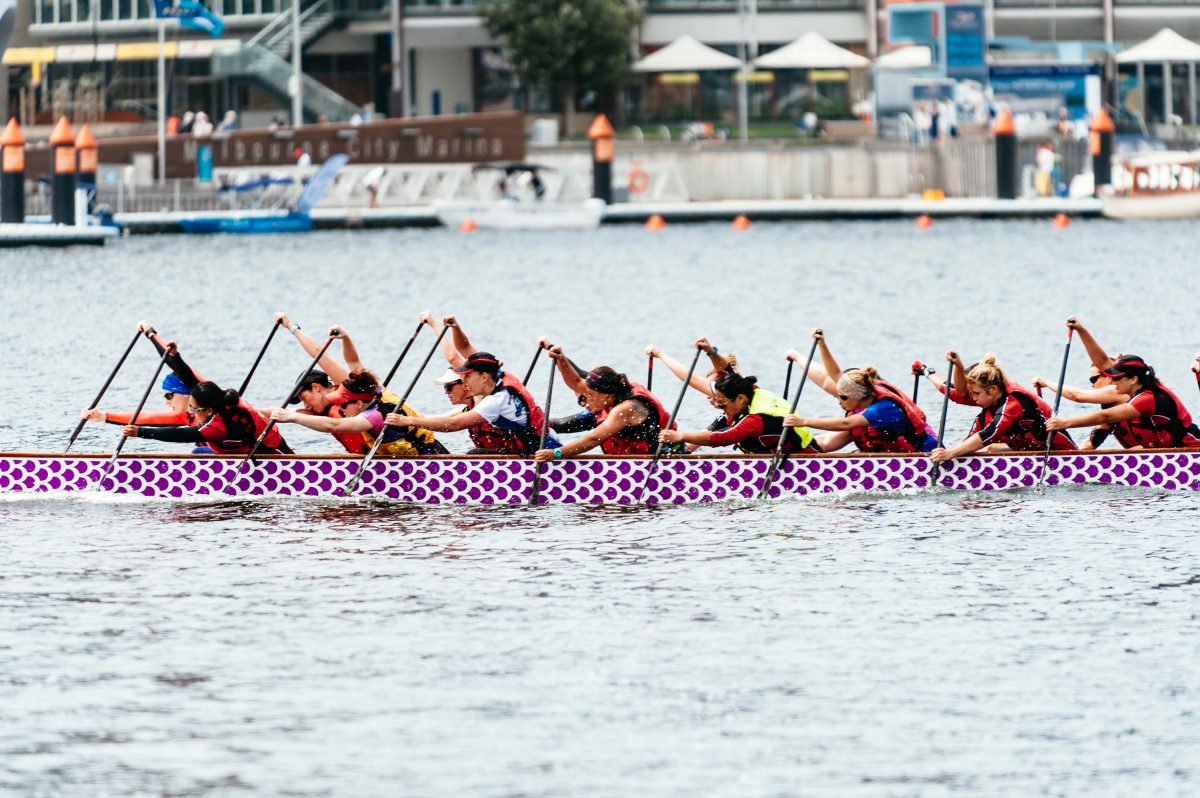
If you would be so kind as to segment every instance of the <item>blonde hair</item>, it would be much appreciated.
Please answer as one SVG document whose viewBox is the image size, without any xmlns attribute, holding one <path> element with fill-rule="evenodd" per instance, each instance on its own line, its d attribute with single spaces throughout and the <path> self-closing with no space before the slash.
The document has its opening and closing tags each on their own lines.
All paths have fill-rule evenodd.
<svg viewBox="0 0 1200 798">
<path fill-rule="evenodd" d="M 877 370 L 872 365 L 862 368 L 852 368 L 843 372 L 837 383 L 838 392 L 853 399 L 860 400 L 875 393 L 875 384 L 881 379 Z"/>
<path fill-rule="evenodd" d="M 988 354 L 967 373 L 965 378 L 970 382 L 975 383 L 985 388 L 997 387 L 1004 391 L 1008 383 L 1008 379 L 1005 373 L 996 363 L 996 357 L 992 354 Z"/>
</svg>

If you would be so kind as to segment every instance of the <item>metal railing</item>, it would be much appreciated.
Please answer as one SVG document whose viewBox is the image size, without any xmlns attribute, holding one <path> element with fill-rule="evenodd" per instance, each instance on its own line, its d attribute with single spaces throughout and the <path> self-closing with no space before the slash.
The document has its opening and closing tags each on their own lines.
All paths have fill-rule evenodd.
<svg viewBox="0 0 1200 798">
<path fill-rule="evenodd" d="M 244 44 L 238 50 L 230 52 L 214 52 L 212 59 L 213 74 L 219 76 L 256 78 L 282 95 L 287 96 L 288 83 L 292 75 L 291 64 L 275 53 L 259 45 Z M 307 74 L 302 74 L 304 107 L 314 116 L 324 115 L 329 121 L 346 121 L 359 110 L 357 106 Z"/>
</svg>

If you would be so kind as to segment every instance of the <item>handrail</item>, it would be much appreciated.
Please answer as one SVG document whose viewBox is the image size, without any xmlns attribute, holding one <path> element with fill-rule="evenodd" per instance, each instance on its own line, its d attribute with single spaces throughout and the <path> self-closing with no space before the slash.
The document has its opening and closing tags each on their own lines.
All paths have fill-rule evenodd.
<svg viewBox="0 0 1200 798">
<path fill-rule="evenodd" d="M 284 13 L 280 12 L 278 16 L 264 27 L 250 39 L 245 43 L 248 45 L 259 45 L 261 40 L 274 33 L 276 28 L 290 24 L 290 13 Z M 299 0 L 291 0 L 291 2 L 299 2 Z"/>
<path fill-rule="evenodd" d="M 316 0 L 300 13 L 299 26 L 303 26 L 310 18 L 319 13 L 329 10 L 329 0 Z M 290 37 L 290 31 L 286 32 L 282 29 L 274 31 L 265 39 L 269 40 L 261 46 L 274 50 L 281 40 Z M 290 22 L 290 14 L 285 16 Z"/>
</svg>

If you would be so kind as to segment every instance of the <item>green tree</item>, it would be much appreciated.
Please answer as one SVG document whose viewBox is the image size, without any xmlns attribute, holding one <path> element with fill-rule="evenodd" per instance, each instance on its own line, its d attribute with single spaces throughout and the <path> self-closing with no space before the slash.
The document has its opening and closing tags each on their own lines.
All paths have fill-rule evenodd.
<svg viewBox="0 0 1200 798">
<path fill-rule="evenodd" d="M 642 9 L 624 0 L 482 0 L 478 12 L 490 35 L 506 41 L 509 59 L 517 76 L 525 85 L 545 88 L 561 101 L 567 115 L 566 126 L 568 133 L 576 131 L 573 117 L 576 93 L 587 88 L 607 95 L 625 86 L 631 75 L 632 30 L 642 19 Z"/>
</svg>

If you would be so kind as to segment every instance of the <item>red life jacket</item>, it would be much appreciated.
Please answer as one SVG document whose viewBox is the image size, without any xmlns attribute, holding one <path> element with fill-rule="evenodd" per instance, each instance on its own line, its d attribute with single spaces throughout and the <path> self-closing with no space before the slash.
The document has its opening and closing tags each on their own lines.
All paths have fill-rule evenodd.
<svg viewBox="0 0 1200 798">
<path fill-rule="evenodd" d="M 902 409 L 905 417 L 905 432 L 900 437 L 869 425 L 851 429 L 850 434 L 858 449 L 865 452 L 919 452 L 926 436 L 927 422 L 925 414 L 910 398 L 899 389 L 885 381 L 877 381 L 874 388 L 876 401 L 890 399 Z M 851 415 L 861 414 L 863 410 L 855 410 L 847 413 L 847 417 Z"/>
<path fill-rule="evenodd" d="M 544 413 L 519 379 L 505 371 L 493 393 L 503 390 L 508 392 L 527 408 L 527 423 L 519 430 L 506 430 L 499 428 L 485 421 L 467 428 L 475 447 L 499 454 L 513 454 L 532 455 L 537 448 L 544 419 Z"/>
<path fill-rule="evenodd" d="M 334 432 L 330 433 L 350 454 L 365 455 L 370 449 L 370 445 L 366 443 L 361 432 Z M 323 415 L 333 419 L 344 418 L 340 404 L 329 403 Z"/>
<path fill-rule="evenodd" d="M 1022 414 L 1016 424 L 1017 429 L 1000 435 L 993 439 L 990 444 L 1006 444 L 1014 451 L 1036 451 L 1044 449 L 1048 431 L 1044 423 L 1054 414 L 1051 407 L 1033 392 L 1015 383 L 1008 383 L 1005 387 L 1006 395 L 992 407 L 983 409 L 977 418 L 971 434 L 979 432 L 986 428 L 996 416 L 1002 413 L 1009 397 L 1016 398 L 1022 409 Z M 1077 449 L 1069 435 L 1062 432 L 1055 432 L 1051 448 L 1055 450 Z"/>
<path fill-rule="evenodd" d="M 626 397 L 622 397 L 614 406 L 627 399 L 631 399 L 640 403 L 647 411 L 647 418 L 636 426 L 627 426 L 615 435 L 601 443 L 603 453 L 612 455 L 631 454 L 646 454 L 657 450 L 659 432 L 667 427 L 670 417 L 660 401 L 641 384 L 631 383 L 631 393 Z M 597 426 L 603 422 L 611 411 L 611 407 L 596 415 Z M 676 425 L 670 427 L 675 430 Z"/>
<path fill-rule="evenodd" d="M 1119 430 L 1132 441 L 1131 446 L 1142 446 L 1148 448 L 1200 447 L 1200 430 L 1194 425 L 1190 414 L 1173 391 L 1158 382 L 1155 386 L 1145 388 L 1129 400 L 1147 391 L 1155 398 L 1154 412 L 1148 416 L 1143 416 L 1114 425 L 1114 434 Z"/>
<path fill-rule="evenodd" d="M 257 411 L 244 400 L 239 400 L 237 406 L 215 410 L 212 418 L 198 427 L 211 449 L 217 454 L 242 454 L 249 453 L 268 423 Z M 259 450 L 288 451 L 277 425 L 272 427 Z M 217 420 L 221 421 L 219 425 L 212 425 Z"/>
</svg>

